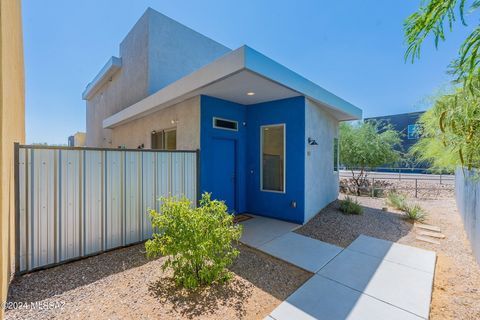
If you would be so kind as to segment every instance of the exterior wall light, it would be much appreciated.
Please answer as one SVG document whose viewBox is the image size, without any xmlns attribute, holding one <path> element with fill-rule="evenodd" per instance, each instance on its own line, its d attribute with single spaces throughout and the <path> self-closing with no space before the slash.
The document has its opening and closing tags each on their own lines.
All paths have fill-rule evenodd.
<svg viewBox="0 0 480 320">
<path fill-rule="evenodd" d="M 315 140 L 310 137 L 309 136 L 308 140 L 307 140 L 309 145 L 317 145 L 319 144 L 315 141 L 317 140 Z"/>
<path fill-rule="evenodd" d="M 249 96 L 251 96 L 255 95 L 255 92 L 247 92 L 248 97 Z"/>
</svg>

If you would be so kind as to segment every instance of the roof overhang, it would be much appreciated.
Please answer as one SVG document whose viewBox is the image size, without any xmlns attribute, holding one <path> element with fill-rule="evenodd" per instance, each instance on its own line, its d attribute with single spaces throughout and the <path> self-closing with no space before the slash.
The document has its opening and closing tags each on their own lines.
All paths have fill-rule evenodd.
<svg viewBox="0 0 480 320">
<path fill-rule="evenodd" d="M 110 80 L 113 75 L 122 67 L 122 62 L 121 58 L 116 57 L 112 56 L 92 81 L 86 87 L 82 95 L 82 99 L 87 100 L 91 99 L 94 95 L 106 82 Z"/>
<path fill-rule="evenodd" d="M 362 110 L 342 99 L 276 62 L 246 46 L 244 46 L 229 53 L 200 69 L 180 79 L 140 101 L 103 120 L 103 128 L 111 128 L 142 117 L 197 95 L 207 95 L 247 105 L 297 96 L 304 96 L 318 103 L 328 109 L 340 121 L 360 119 L 362 115 Z M 255 92 L 252 96 L 247 95 L 248 92 Z"/>
</svg>

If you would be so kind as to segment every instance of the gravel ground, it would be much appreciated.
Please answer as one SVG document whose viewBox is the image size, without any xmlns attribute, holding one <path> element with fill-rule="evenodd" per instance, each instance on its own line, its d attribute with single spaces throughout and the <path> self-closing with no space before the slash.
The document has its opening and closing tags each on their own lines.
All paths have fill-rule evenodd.
<svg viewBox="0 0 480 320">
<path fill-rule="evenodd" d="M 143 245 L 136 245 L 57 267 L 25 275 L 14 279 L 9 288 L 8 303 L 39 303 L 43 306 L 62 306 L 58 308 L 31 309 L 19 308 L 6 311 L 6 319 L 193 319 L 262 319 L 267 315 L 281 302 L 309 278 L 312 274 L 239 244 L 241 254 L 231 268 L 236 277 L 227 286 L 215 286 L 193 292 L 177 289 L 170 279 L 170 273 L 160 270 L 165 258 L 146 260 Z"/>
<path fill-rule="evenodd" d="M 436 239 L 441 243 L 438 245 L 416 240 L 419 229 L 403 218 L 400 212 L 390 209 L 386 212 L 380 209 L 385 206 L 385 199 L 362 197 L 357 197 L 364 209 L 364 213 L 358 216 L 342 214 L 338 209 L 338 203 L 334 203 L 320 212 L 320 213 L 304 226 L 295 232 L 344 247 L 348 246 L 356 237 L 362 234 L 397 242 L 430 250 L 437 251 L 437 261 L 431 309 L 430 319 L 480 319 L 480 267 L 475 261 L 453 199 L 429 200 L 410 199 L 410 201 L 419 203 L 429 214 L 425 223 L 440 227 L 446 239 Z"/>
</svg>

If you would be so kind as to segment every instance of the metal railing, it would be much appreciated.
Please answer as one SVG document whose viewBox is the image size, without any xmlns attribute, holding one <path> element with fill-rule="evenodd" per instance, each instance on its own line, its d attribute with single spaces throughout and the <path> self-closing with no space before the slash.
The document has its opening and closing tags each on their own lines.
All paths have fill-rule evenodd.
<svg viewBox="0 0 480 320">
<path fill-rule="evenodd" d="M 383 177 L 386 179 L 391 179 L 406 180 L 413 179 L 433 181 L 437 181 L 441 184 L 445 182 L 449 183 L 455 181 L 455 175 L 447 173 L 421 172 L 416 172 L 414 167 L 413 171 L 405 171 L 404 168 L 399 168 L 399 170 L 395 170 L 398 168 L 392 168 L 392 171 L 383 171 L 384 168 L 376 168 L 373 170 L 366 171 L 367 177 L 375 177 L 379 178 Z M 340 176 L 352 175 L 352 170 L 350 169 L 340 169 Z M 353 171 L 357 174 L 361 171 L 358 169 L 353 169 Z"/>
<path fill-rule="evenodd" d="M 365 180 L 370 184 L 362 189 L 368 188 L 368 192 L 372 197 L 376 195 L 378 191 L 388 192 L 393 190 L 411 193 L 415 198 L 419 198 L 419 192 L 426 191 L 437 193 L 437 197 L 443 192 L 453 192 L 455 183 L 455 175 L 437 174 L 404 173 L 369 171 Z M 353 177 L 351 170 L 340 170 L 339 179 L 350 179 Z M 406 182 L 406 186 L 399 185 L 395 183 L 391 183 L 391 186 L 386 187 L 376 186 L 377 183 L 382 181 L 385 182 L 395 181 L 402 182 Z M 359 173 L 354 170 L 357 175 Z"/>
</svg>

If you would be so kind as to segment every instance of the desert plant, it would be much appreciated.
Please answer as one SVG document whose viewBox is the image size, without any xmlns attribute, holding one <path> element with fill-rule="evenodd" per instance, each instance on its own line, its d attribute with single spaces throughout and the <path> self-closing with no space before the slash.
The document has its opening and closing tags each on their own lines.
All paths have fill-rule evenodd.
<svg viewBox="0 0 480 320">
<path fill-rule="evenodd" d="M 426 217 L 426 212 L 417 204 L 413 204 L 415 205 L 406 205 L 403 210 L 406 219 L 413 221 L 424 221 Z"/>
<path fill-rule="evenodd" d="M 480 108 L 478 107 L 480 102 L 480 81 L 473 81 L 471 89 L 457 88 L 449 94 L 444 95 L 437 98 L 433 106 L 422 115 L 419 122 L 421 129 L 421 139 L 411 148 L 410 152 L 416 156 L 420 160 L 430 163 L 431 167 L 438 170 L 444 168 L 453 170 L 458 166 L 463 166 L 469 169 L 480 167 L 480 152 L 478 146 L 480 142 Z"/>
<path fill-rule="evenodd" d="M 401 153 L 396 148 L 400 147 L 401 139 L 401 134 L 390 125 L 371 121 L 358 123 L 342 123 L 339 128 L 340 148 L 340 163 L 352 172 L 352 180 L 356 187 L 356 195 L 360 196 L 362 186 L 368 185 L 367 176 L 368 171 L 378 166 L 392 164 L 400 160 Z"/>
<path fill-rule="evenodd" d="M 347 196 L 344 200 L 340 200 L 340 209 L 343 213 L 350 214 L 358 215 L 363 213 L 363 209 L 360 205 L 357 200 L 352 199 L 351 197 Z"/>
<path fill-rule="evenodd" d="M 463 26 L 467 26 L 465 14 L 467 13 L 471 15 L 478 12 L 480 5 L 478 0 L 471 1 L 461 0 L 426 0 L 420 2 L 420 8 L 406 19 L 404 23 L 406 45 L 408 47 L 404 58 L 414 60 L 420 58 L 420 52 L 421 46 L 426 39 L 433 38 L 436 49 L 440 42 L 445 40 L 446 36 L 445 31 L 445 26 L 451 31 L 455 22 L 460 21 Z M 470 34 L 465 38 L 458 51 L 458 56 L 450 65 L 450 72 L 455 75 L 457 81 L 461 81 L 468 85 L 480 78 L 480 70 L 479 66 L 480 58 L 480 25 L 477 24 L 475 27 L 471 27 Z M 458 10 L 457 14 L 454 12 Z"/>
<path fill-rule="evenodd" d="M 231 264 L 240 252 L 233 246 L 233 242 L 238 240 L 241 235 L 241 226 L 233 224 L 233 216 L 228 213 L 226 205 L 222 201 L 212 200 L 209 193 L 204 193 L 200 202 L 200 207 L 193 208 L 191 201 L 184 197 L 178 199 L 174 197 L 161 197 L 161 203 L 160 213 L 153 210 L 149 210 L 153 227 L 158 231 L 153 234 L 152 239 L 147 241 L 145 245 L 148 257 L 155 257 L 161 255 L 166 256 L 166 260 L 162 267 L 164 269 L 172 268 L 174 279 L 177 285 L 187 288 L 193 288 L 214 283 L 223 283 L 231 279 L 232 274 L 225 268 Z"/>
<path fill-rule="evenodd" d="M 380 198 L 384 196 L 384 191 L 382 189 L 376 188 L 374 187 L 376 186 L 372 186 L 373 190 L 373 194 L 372 194 L 374 198 Z"/>
<path fill-rule="evenodd" d="M 406 198 L 405 196 L 394 191 L 391 192 L 387 194 L 387 204 L 392 207 L 403 211 L 406 207 L 407 205 Z"/>
</svg>

